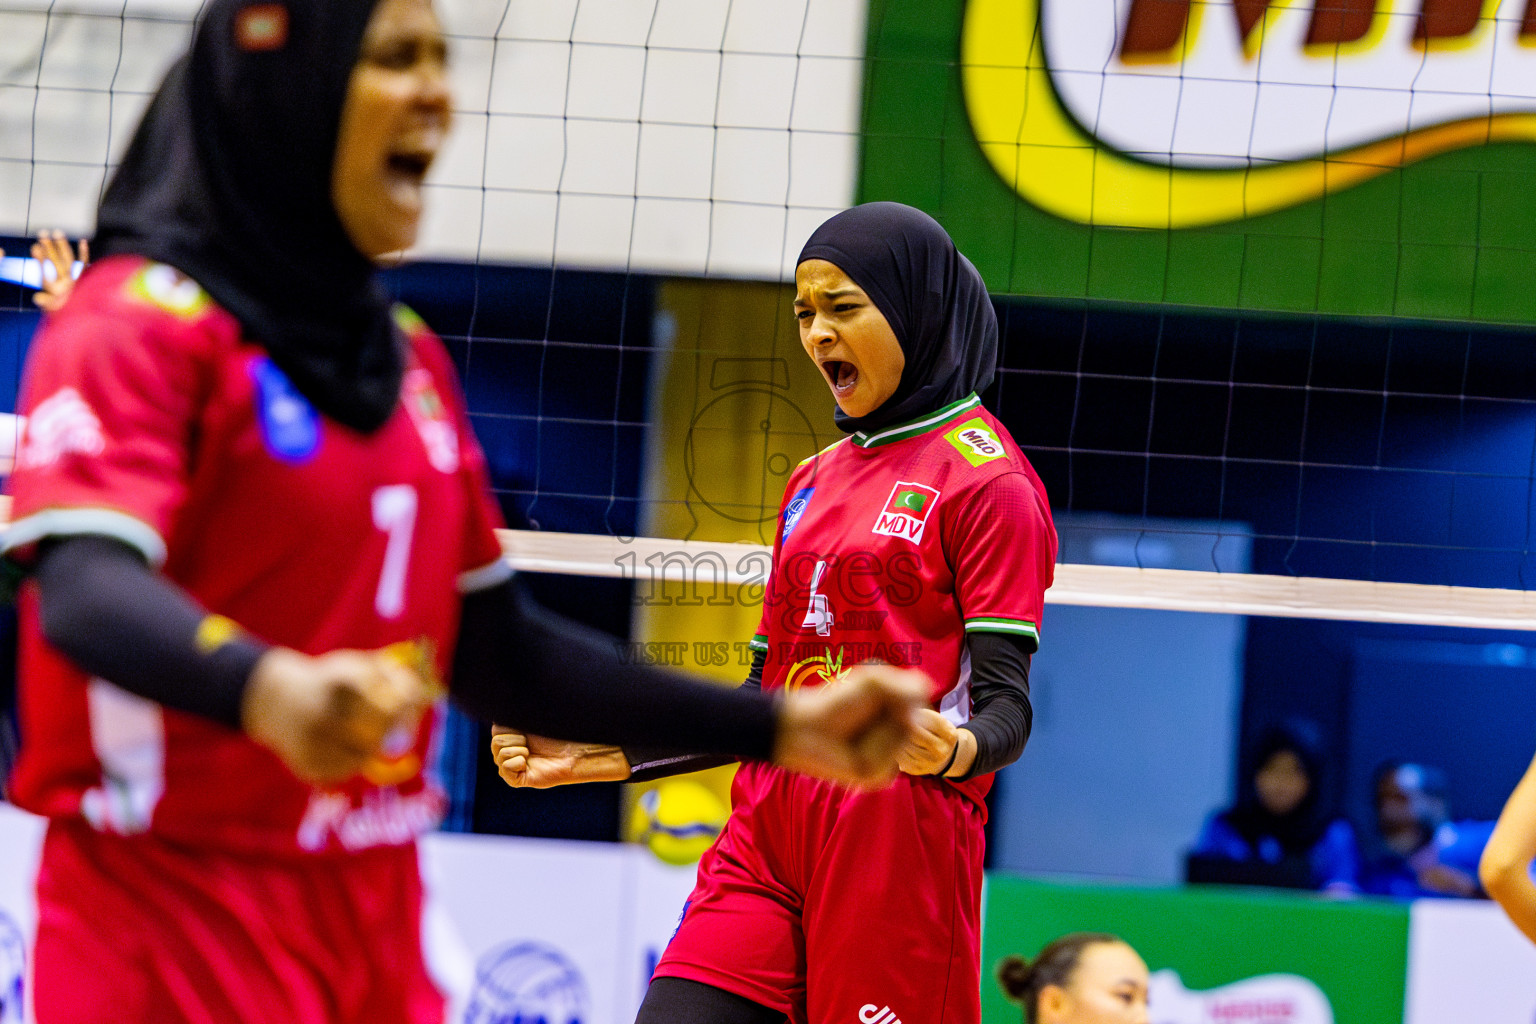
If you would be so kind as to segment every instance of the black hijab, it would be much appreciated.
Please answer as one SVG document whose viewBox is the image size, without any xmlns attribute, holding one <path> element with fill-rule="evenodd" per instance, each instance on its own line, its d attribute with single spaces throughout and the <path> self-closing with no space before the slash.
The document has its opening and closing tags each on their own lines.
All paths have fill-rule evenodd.
<svg viewBox="0 0 1536 1024">
<path fill-rule="evenodd" d="M 377 0 L 211 0 L 188 51 L 171 69 L 149 107 L 101 201 L 93 249 L 100 255 L 134 253 L 174 266 L 195 280 L 242 324 L 246 336 L 262 345 L 299 391 L 324 413 L 360 431 L 371 432 L 388 420 L 397 399 L 404 364 L 387 297 L 371 263 L 348 239 L 331 200 L 332 171 L 343 103 L 365 30 Z"/>
<path fill-rule="evenodd" d="M 796 263 L 820 258 L 837 266 L 870 297 L 889 322 L 906 358 L 898 389 L 880 407 L 863 417 L 850 417 L 837 408 L 833 418 L 844 432 L 868 432 L 905 422 L 984 389 L 992 380 L 996 369 L 998 331 L 995 313 L 981 276 L 932 217 L 916 209 L 893 202 L 875 202 L 847 209 L 826 221 L 810 236 Z"/>
</svg>

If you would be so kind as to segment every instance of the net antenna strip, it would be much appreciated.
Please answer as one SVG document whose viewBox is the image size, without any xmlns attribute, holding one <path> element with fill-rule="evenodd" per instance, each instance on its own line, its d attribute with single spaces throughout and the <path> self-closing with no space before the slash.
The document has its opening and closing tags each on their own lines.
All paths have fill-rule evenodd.
<svg viewBox="0 0 1536 1024">
<path fill-rule="evenodd" d="M 1055 581 L 1044 597 L 1049 604 L 1297 618 L 1328 619 L 1473 628 L 1536 630 L 1536 591 L 1347 580 L 1340 579 L 1065 563 L 1056 565 Z M 499 535 L 507 558 L 517 571 L 684 582 L 697 579 L 696 566 L 707 562 L 723 569 L 719 582 L 732 584 L 763 583 L 762 571 L 772 550 L 761 545 L 549 532 L 502 530 Z"/>
</svg>

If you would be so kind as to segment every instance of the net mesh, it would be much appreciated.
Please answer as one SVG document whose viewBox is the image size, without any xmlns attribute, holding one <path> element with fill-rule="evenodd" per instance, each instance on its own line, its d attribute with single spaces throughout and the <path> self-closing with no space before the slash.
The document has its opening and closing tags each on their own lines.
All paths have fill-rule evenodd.
<svg viewBox="0 0 1536 1024">
<path fill-rule="evenodd" d="M 1443 621 L 1465 600 L 1466 620 L 1529 628 L 1522 596 L 1530 570 L 1536 386 L 1525 343 L 1492 273 L 1528 251 L 1502 213 L 1521 154 L 1485 167 L 1469 156 L 1422 173 L 1406 159 L 1376 163 L 1373 180 L 1268 220 L 1167 232 L 1133 224 L 1099 193 L 1081 230 L 1013 195 L 996 150 L 1032 158 L 1052 146 L 1072 159 L 1036 171 L 1069 184 L 1117 173 L 1121 157 L 1161 170 L 1165 220 L 1176 215 L 1183 174 L 1291 166 L 1308 154 L 1285 134 L 1286 121 L 1323 124 L 1324 165 L 1359 164 L 1382 108 L 1413 133 L 1480 115 L 1484 143 L 1530 104 L 1519 70 L 1526 25 L 1502 4 L 1464 26 L 1446 13 L 1412 51 L 1418 6 L 1387 5 L 1363 23 L 1355 6 L 1325 18 L 1296 5 L 1161 4 L 1114 0 L 1079 5 L 823 0 L 592 0 L 496 4 L 451 0 L 438 4 L 452 41 L 457 127 L 433 175 L 419 260 L 390 273 L 391 286 L 445 336 L 463 374 L 470 408 L 510 519 L 521 528 L 619 539 L 654 533 L 689 541 L 767 543 L 789 467 L 836 436 L 819 379 L 803 370 L 784 288 L 801 241 L 824 217 L 858 199 L 895 198 L 923 205 L 942 219 L 993 284 L 1003 327 L 1002 371 L 987 397 L 1037 466 L 1060 513 L 1117 516 L 1103 546 L 1077 554 L 1113 569 L 1075 591 L 1099 602 Z M 0 5 L 0 220 L 14 282 L 27 236 L 47 227 L 88 234 L 97 197 L 155 84 L 189 37 L 197 0 L 5 0 Z M 1007 72 L 1036 92 L 1021 127 L 1052 97 L 1076 135 L 988 135 L 986 17 L 1006 8 L 1028 28 Z M 8 402 L 35 318 L 25 286 L 5 285 L 0 392 Z M 1337 241 L 1329 223 L 1366 205 L 1382 209 L 1379 239 Z M 1168 121 L 1137 125 L 1120 100 L 1135 90 L 1172 105 Z M 625 551 L 592 541 L 582 572 L 613 575 Z M 1215 590 L 1193 569 L 1248 575 L 1261 595 Z M 1450 40 L 1472 77 L 1441 72 Z M 967 198 L 984 188 L 1011 197 L 994 211 Z M 1245 559 L 1223 559 L 1228 538 L 1243 538 Z M 1247 141 L 1236 149 L 1227 130 L 1246 116 Z M 1075 600 L 1069 571 L 1051 599 Z"/>
</svg>

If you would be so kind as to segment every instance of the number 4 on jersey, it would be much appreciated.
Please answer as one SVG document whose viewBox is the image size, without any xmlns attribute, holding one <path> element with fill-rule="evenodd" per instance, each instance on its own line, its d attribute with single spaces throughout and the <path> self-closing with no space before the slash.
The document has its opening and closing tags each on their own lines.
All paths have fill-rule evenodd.
<svg viewBox="0 0 1536 1024">
<path fill-rule="evenodd" d="M 801 627 L 814 628 L 819 636 L 829 636 L 834 622 L 834 615 L 827 597 L 817 592 L 826 570 L 826 560 L 817 561 L 811 582 L 808 609 Z"/>
</svg>

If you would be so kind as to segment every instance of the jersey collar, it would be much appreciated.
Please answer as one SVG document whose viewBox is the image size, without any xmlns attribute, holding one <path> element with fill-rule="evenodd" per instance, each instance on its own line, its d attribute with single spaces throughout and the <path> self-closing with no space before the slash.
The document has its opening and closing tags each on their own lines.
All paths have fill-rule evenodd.
<svg viewBox="0 0 1536 1024">
<path fill-rule="evenodd" d="M 889 444 L 920 435 L 948 421 L 961 412 L 980 405 L 979 395 L 972 393 L 966 397 L 913 420 L 887 427 L 873 433 L 857 432 L 851 435 L 852 443 L 861 448 L 873 448 Z"/>
</svg>

